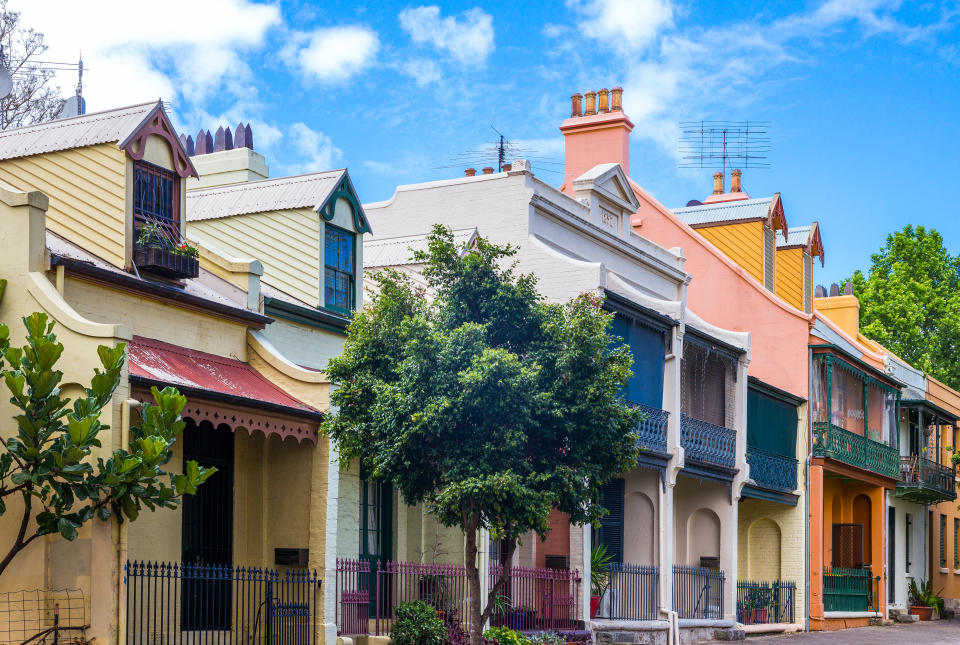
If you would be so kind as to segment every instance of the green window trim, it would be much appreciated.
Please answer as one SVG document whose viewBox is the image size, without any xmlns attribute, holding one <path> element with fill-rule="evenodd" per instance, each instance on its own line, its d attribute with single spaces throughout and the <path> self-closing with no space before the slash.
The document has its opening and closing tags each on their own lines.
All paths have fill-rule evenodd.
<svg viewBox="0 0 960 645">
<path fill-rule="evenodd" d="M 946 555 L 946 545 L 947 523 L 947 518 L 945 514 L 940 514 L 940 540 L 939 544 L 940 548 L 940 568 L 946 568 L 947 564 Z"/>
<path fill-rule="evenodd" d="M 331 311 L 349 315 L 356 307 L 356 275 L 357 271 L 356 234 L 325 223 L 324 238 L 324 253 L 323 296 L 324 308 Z"/>
<path fill-rule="evenodd" d="M 960 538 L 960 518 L 954 518 L 953 525 L 954 523 L 954 533 L 953 531 L 954 539 L 954 569 L 960 569 L 960 540 L 957 539 Z"/>
</svg>

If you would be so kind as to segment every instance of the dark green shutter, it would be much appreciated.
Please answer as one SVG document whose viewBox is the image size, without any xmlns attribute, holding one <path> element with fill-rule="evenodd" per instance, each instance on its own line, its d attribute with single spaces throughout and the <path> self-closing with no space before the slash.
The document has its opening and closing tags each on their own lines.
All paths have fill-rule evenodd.
<svg viewBox="0 0 960 645">
<path fill-rule="evenodd" d="M 748 447 L 754 447 L 781 455 L 795 457 L 798 419 L 796 406 L 759 391 L 751 387 L 748 391 L 748 406 L 747 439 Z"/>
<path fill-rule="evenodd" d="M 613 563 L 623 563 L 624 515 L 624 480 L 617 479 L 601 487 L 601 505 L 610 512 L 602 518 L 600 527 L 594 534 L 595 543 L 605 545 Z"/>
</svg>

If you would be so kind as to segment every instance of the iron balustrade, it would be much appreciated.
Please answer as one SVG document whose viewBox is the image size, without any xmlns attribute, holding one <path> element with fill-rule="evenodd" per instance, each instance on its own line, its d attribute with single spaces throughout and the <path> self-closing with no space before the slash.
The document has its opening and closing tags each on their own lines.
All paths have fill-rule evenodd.
<svg viewBox="0 0 960 645">
<path fill-rule="evenodd" d="M 859 468 L 892 478 L 898 478 L 900 474 L 900 461 L 897 449 L 859 435 L 827 422 L 814 422 L 814 441 L 813 452 L 814 456 L 830 458 Z"/>
<path fill-rule="evenodd" d="M 681 444 L 684 449 L 686 459 L 731 469 L 736 468 L 736 432 L 731 429 L 693 418 L 685 414 L 681 414 Z"/>
<path fill-rule="evenodd" d="M 902 485 L 914 487 L 923 487 L 943 494 L 946 499 L 956 499 L 955 467 L 948 467 L 919 455 L 900 457 L 900 481 Z"/>
<path fill-rule="evenodd" d="M 737 581 L 737 621 L 743 624 L 752 624 L 795 623 L 794 603 L 796 588 L 796 582 L 775 581 L 773 582 Z"/>
<path fill-rule="evenodd" d="M 315 572 L 304 569 L 289 569 L 282 572 L 276 569 L 253 567 L 234 567 L 227 565 L 128 561 L 124 567 L 126 591 L 126 645 L 176 644 L 203 645 L 208 643 L 258 645 L 311 645 L 317 641 L 320 581 Z"/>
<path fill-rule="evenodd" d="M 750 466 L 750 476 L 758 486 L 792 493 L 797 487 L 797 479 L 798 459 L 753 447 L 747 447 L 746 461 Z"/>
<path fill-rule="evenodd" d="M 673 607 L 681 619 L 722 619 L 724 614 L 724 597 L 725 575 L 722 570 L 700 567 L 673 565 Z"/>
<path fill-rule="evenodd" d="M 504 611 L 495 611 L 490 620 L 490 626 L 506 626 L 517 631 L 551 631 L 560 632 L 581 629 L 580 575 L 577 570 L 521 567 L 509 567 L 506 586 L 498 594 L 510 606 Z M 489 586 L 491 590 L 500 579 L 503 569 L 503 565 L 493 564 L 489 567 Z"/>
<path fill-rule="evenodd" d="M 867 611 L 872 607 L 873 589 L 873 579 L 870 568 L 855 569 L 831 567 L 825 567 L 823 574 L 823 597 L 825 611 Z"/>
<path fill-rule="evenodd" d="M 633 404 L 645 414 L 645 419 L 638 424 L 638 444 L 641 449 L 662 454 L 667 454 L 667 428 L 669 416 L 669 412 L 644 404 Z"/>
<path fill-rule="evenodd" d="M 619 563 L 611 563 L 607 586 L 601 596 L 596 618 L 632 620 L 653 620 L 658 618 L 657 598 L 659 578 L 659 567 Z"/>
</svg>

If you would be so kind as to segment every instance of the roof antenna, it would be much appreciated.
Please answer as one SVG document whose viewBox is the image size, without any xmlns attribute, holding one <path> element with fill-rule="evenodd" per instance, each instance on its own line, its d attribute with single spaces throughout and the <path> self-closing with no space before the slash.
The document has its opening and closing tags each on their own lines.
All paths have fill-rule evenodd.
<svg viewBox="0 0 960 645">
<path fill-rule="evenodd" d="M 771 149 L 771 140 L 769 136 L 770 121 L 746 121 L 742 122 L 722 121 L 680 122 L 682 134 L 679 140 L 680 168 L 708 168 L 721 171 L 725 177 L 728 166 L 743 168 L 771 168 L 767 156 Z"/>
</svg>

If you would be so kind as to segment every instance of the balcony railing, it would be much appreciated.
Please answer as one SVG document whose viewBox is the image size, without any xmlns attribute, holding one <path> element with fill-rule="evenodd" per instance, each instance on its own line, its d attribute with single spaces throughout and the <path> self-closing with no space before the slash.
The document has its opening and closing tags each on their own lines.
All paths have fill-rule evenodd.
<svg viewBox="0 0 960 645">
<path fill-rule="evenodd" d="M 663 454 L 667 453 L 666 441 L 669 413 L 658 408 L 642 404 L 635 404 L 647 417 L 640 423 L 638 429 L 639 438 L 638 444 L 642 450 Z"/>
<path fill-rule="evenodd" d="M 794 458 L 753 447 L 747 447 L 746 461 L 750 466 L 750 476 L 758 486 L 785 492 L 793 492 L 797 487 L 797 476 L 798 460 Z"/>
<path fill-rule="evenodd" d="M 915 455 L 900 458 L 900 479 L 896 492 L 896 496 L 923 503 L 956 499 L 955 469 L 926 458 Z"/>
<path fill-rule="evenodd" d="M 866 611 L 874 609 L 873 603 L 874 579 L 870 569 L 824 568 L 823 575 L 823 598 L 825 611 Z"/>
<path fill-rule="evenodd" d="M 834 459 L 852 466 L 888 477 L 897 478 L 900 473 L 900 464 L 898 450 L 826 422 L 814 422 L 814 441 L 813 452 L 814 456 Z"/>
<path fill-rule="evenodd" d="M 736 431 L 681 414 L 681 444 L 684 449 L 686 459 L 696 461 L 715 466 L 731 469 L 736 468 Z"/>
</svg>

